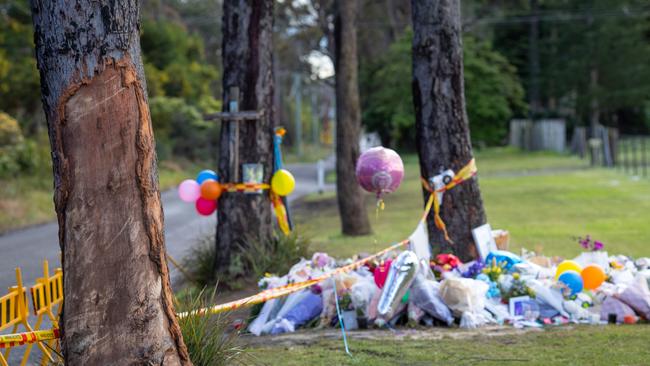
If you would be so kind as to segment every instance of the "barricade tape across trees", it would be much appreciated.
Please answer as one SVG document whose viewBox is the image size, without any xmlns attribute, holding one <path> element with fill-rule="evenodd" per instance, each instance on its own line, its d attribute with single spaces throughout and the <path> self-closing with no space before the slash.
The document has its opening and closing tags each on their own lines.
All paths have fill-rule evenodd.
<svg viewBox="0 0 650 366">
<path fill-rule="evenodd" d="M 215 314 L 265 302 L 269 300 L 286 296 L 309 287 L 340 274 L 355 270 L 375 259 L 379 258 L 385 254 L 408 244 L 411 240 L 405 239 L 374 254 L 332 271 L 315 278 L 300 282 L 265 290 L 249 297 L 210 307 L 198 309 L 187 312 L 177 313 L 179 318 L 195 315 Z M 423 185 L 430 195 L 421 218 L 420 222 L 425 221 L 433 207 L 436 227 L 445 233 L 445 237 L 449 240 L 444 222 L 440 216 L 440 201 L 437 194 L 443 193 L 475 176 L 477 172 L 477 167 L 473 158 L 466 166 L 461 169 L 449 183 L 438 189 L 433 189 L 427 180 L 422 179 Z M 50 330 L 41 330 L 19 333 L 0 335 L 0 348 L 8 348 L 28 344 L 58 339 L 62 336 L 57 328 Z M 238 190 L 247 189 L 258 189 L 262 187 L 250 187 L 243 185 L 233 185 L 230 189 Z M 0 357 L 0 365 L 2 360 Z"/>
</svg>

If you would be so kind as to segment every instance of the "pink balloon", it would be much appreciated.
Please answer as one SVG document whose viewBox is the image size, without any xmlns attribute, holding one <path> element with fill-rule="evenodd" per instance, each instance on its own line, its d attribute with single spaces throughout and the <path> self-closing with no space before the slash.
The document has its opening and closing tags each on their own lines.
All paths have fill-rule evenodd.
<svg viewBox="0 0 650 366">
<path fill-rule="evenodd" d="M 195 180 L 191 179 L 187 179 L 180 184 L 178 188 L 178 194 L 182 201 L 187 202 L 195 202 L 200 196 L 200 186 Z"/>
<path fill-rule="evenodd" d="M 404 175 L 404 170 L 403 163 L 400 157 L 394 150 L 385 148 L 380 146 L 369 149 L 360 156 L 357 162 L 356 171 L 357 182 L 367 191 L 375 193 L 379 196 L 386 193 L 390 193 L 396 190 L 400 185 Z"/>
<path fill-rule="evenodd" d="M 196 204 L 195 204 L 197 212 L 202 215 L 205 216 L 211 215 L 216 209 L 217 208 L 217 204 L 216 200 L 207 200 L 201 197 L 200 197 L 196 200 Z"/>
</svg>

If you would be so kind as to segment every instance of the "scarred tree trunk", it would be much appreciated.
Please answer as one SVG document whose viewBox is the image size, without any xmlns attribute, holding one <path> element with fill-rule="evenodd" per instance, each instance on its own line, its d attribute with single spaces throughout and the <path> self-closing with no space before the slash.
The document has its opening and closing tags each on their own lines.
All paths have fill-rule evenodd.
<svg viewBox="0 0 650 366">
<path fill-rule="evenodd" d="M 413 46 L 413 96 L 416 118 L 416 137 L 422 177 L 427 179 L 440 173 L 441 168 L 450 168 L 457 172 L 473 158 L 467 117 L 465 107 L 460 17 L 460 0 L 412 0 L 412 12 L 414 33 Z M 486 222 L 485 215 L 477 179 L 474 178 L 448 191 L 444 196 L 440 214 L 446 224 L 451 239 L 455 242 L 453 246 L 447 243 L 442 232 L 436 228 L 433 218 L 433 212 L 428 218 L 428 225 L 430 241 L 434 248 L 442 252 L 453 251 L 464 260 L 477 256 L 470 230 Z M 424 191 L 425 202 L 430 194 Z"/>
<path fill-rule="evenodd" d="M 134 364 L 191 365 L 175 315 L 166 259 L 163 231 L 163 217 L 159 193 L 154 140 L 147 100 L 139 40 L 139 3 L 134 0 L 118 0 L 107 2 L 79 0 L 73 4 L 62 0 L 32 0 L 37 62 L 41 77 L 42 99 L 47 120 L 52 152 L 54 179 L 54 198 L 59 226 L 59 239 L 63 255 L 64 283 L 63 341 L 62 348 L 66 365 L 130 365 Z"/>
<path fill-rule="evenodd" d="M 335 23 L 335 55 L 337 119 L 336 132 L 336 149 L 337 197 L 343 235 L 364 235 L 370 233 L 370 226 L 361 189 L 356 181 L 355 172 L 355 167 L 359 154 L 359 140 L 361 128 L 361 124 L 358 82 L 358 69 L 356 24 L 358 0 L 337 0 L 336 8 L 337 12 Z"/>
<path fill-rule="evenodd" d="M 230 100 L 229 90 L 233 87 L 239 87 L 239 110 L 255 110 L 262 113 L 262 119 L 255 121 L 239 122 L 239 141 L 235 143 L 234 123 L 227 122 L 222 125 L 220 141 L 219 173 L 224 182 L 242 181 L 242 164 L 262 164 L 264 171 L 263 182 L 270 182 L 273 162 L 273 133 L 274 123 L 273 100 L 273 67 L 272 48 L 273 0 L 225 0 L 224 4 L 223 25 L 223 79 L 224 101 Z M 242 268 L 238 259 L 242 249 L 255 242 L 268 243 L 273 233 L 273 224 L 269 197 L 266 191 L 262 194 L 224 193 L 219 200 L 216 248 L 215 272 L 217 276 L 228 275 L 232 276 L 243 275 L 246 269 Z M 239 152 L 239 177 L 234 177 L 235 149 Z M 228 105 L 224 102 L 224 109 L 228 112 Z"/>
</svg>

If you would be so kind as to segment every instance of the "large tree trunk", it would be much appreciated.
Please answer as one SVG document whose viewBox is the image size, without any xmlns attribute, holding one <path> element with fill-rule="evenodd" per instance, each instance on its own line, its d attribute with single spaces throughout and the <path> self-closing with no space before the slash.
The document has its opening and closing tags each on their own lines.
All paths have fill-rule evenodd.
<svg viewBox="0 0 650 366">
<path fill-rule="evenodd" d="M 223 27 L 223 79 L 224 101 L 228 101 L 234 97 L 228 94 L 232 87 L 239 87 L 239 110 L 256 110 L 262 113 L 262 118 L 257 121 L 239 122 L 239 139 L 235 144 L 234 123 L 228 122 L 222 125 L 220 141 L 219 172 L 224 182 L 234 182 L 242 179 L 242 164 L 262 164 L 264 168 L 264 182 L 270 182 L 273 163 L 273 132 L 274 124 L 273 97 L 273 65 L 272 48 L 273 0 L 225 0 L 224 4 Z M 242 268 L 240 258 L 242 250 L 252 243 L 259 242 L 265 244 L 272 238 L 273 228 L 270 199 L 265 191 L 264 194 L 224 193 L 219 200 L 218 219 L 216 239 L 216 250 L 215 272 L 218 277 L 230 277 L 245 274 L 246 269 Z M 236 160 L 235 149 L 239 154 L 239 177 L 234 176 Z M 224 103 L 224 108 L 228 111 L 228 103 Z"/>
<path fill-rule="evenodd" d="M 356 21 L 358 4 L 358 0 L 337 0 L 335 26 L 335 36 L 336 108 L 337 117 L 336 134 L 336 148 L 337 196 L 343 235 L 364 235 L 370 233 L 370 226 L 361 188 L 356 181 L 355 172 L 355 167 L 359 154 L 359 140 L 361 128 L 360 105 L 359 101 Z"/>
<path fill-rule="evenodd" d="M 413 95 L 416 117 L 416 135 L 421 174 L 426 179 L 439 174 L 441 168 L 450 168 L 457 172 L 472 159 L 472 151 L 465 105 L 459 0 L 412 0 L 414 36 L 413 43 Z M 444 252 L 452 251 L 465 260 L 476 256 L 471 230 L 485 222 L 485 215 L 479 189 L 478 181 L 474 178 L 452 189 L 445 194 L 441 210 L 441 216 L 446 224 L 451 238 L 455 243 L 452 247 L 445 239 L 443 233 L 435 227 L 432 212 L 428 219 L 429 239 L 436 250 Z M 426 202 L 429 193 L 423 190 Z"/>
<path fill-rule="evenodd" d="M 55 190 L 54 197 L 59 226 L 59 238 L 63 256 L 64 280 L 63 349 L 66 365 L 149 364 L 170 365 L 191 364 L 175 316 L 165 251 L 162 210 L 159 193 L 154 140 L 148 105 L 139 41 L 139 3 L 134 0 L 117 0 L 103 3 L 86 0 L 79 0 L 74 4 L 61 0 L 32 0 L 37 62 L 41 77 L 42 99 L 47 120 L 52 151 Z"/>
</svg>

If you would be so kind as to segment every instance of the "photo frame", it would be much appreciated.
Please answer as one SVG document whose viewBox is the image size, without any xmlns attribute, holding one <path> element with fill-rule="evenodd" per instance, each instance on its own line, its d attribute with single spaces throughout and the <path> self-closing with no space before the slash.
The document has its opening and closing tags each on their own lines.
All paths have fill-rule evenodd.
<svg viewBox="0 0 650 366">
<path fill-rule="evenodd" d="M 492 234 L 492 229 L 489 223 L 487 223 L 472 230 L 472 233 L 476 247 L 477 252 L 482 261 L 484 260 L 491 251 L 495 251 L 498 249 L 496 243 Z"/>
<path fill-rule="evenodd" d="M 259 184 L 263 183 L 264 175 L 264 166 L 261 164 L 242 164 L 242 182 L 245 183 Z M 246 194 L 261 194 L 263 190 L 257 190 L 253 192 L 246 192 Z"/>
<path fill-rule="evenodd" d="M 518 297 L 514 297 L 509 299 L 509 312 L 511 317 L 522 317 L 524 316 L 528 306 L 527 305 L 530 300 L 530 296 L 520 296 Z"/>
</svg>

